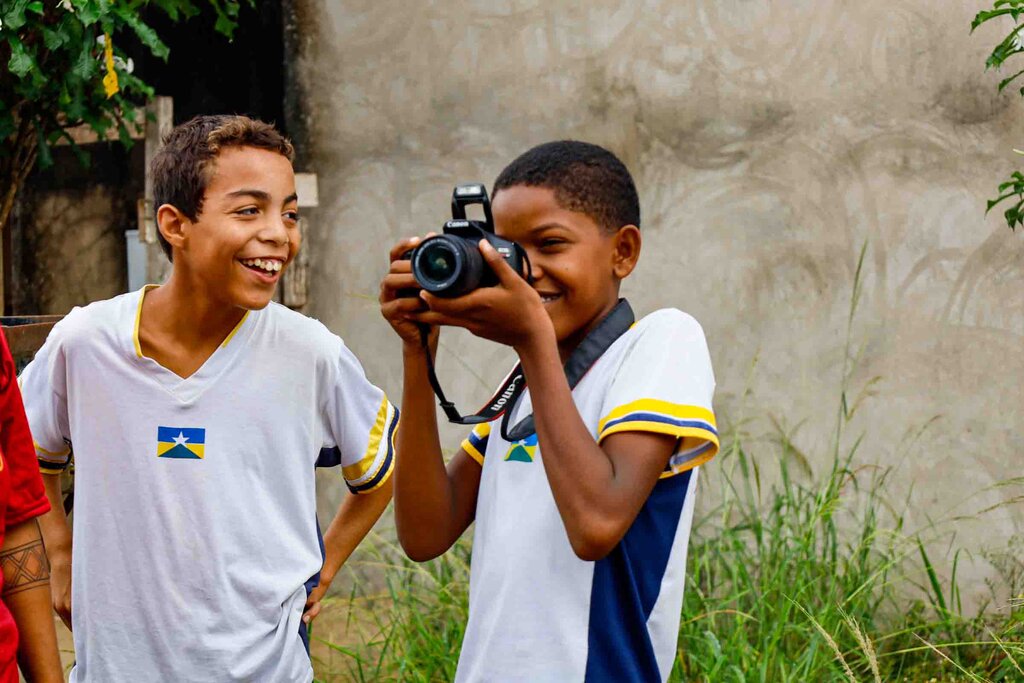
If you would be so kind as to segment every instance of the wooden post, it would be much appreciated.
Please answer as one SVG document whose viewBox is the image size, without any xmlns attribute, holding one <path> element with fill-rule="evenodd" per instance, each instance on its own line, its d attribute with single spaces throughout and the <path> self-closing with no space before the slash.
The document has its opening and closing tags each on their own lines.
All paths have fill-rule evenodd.
<svg viewBox="0 0 1024 683">
<path fill-rule="evenodd" d="M 300 250 L 294 262 L 290 264 L 282 277 L 280 292 L 281 303 L 293 309 L 301 309 L 306 305 L 308 298 L 308 275 L 309 268 L 308 245 Z M 318 206 L 318 179 L 316 173 L 296 173 L 295 177 L 299 208 L 313 208 Z M 299 225 L 300 234 L 303 244 L 309 231 L 309 222 L 308 218 L 301 218 Z"/>
<path fill-rule="evenodd" d="M 137 201 L 137 217 L 139 240 L 147 245 L 146 281 L 150 283 L 162 283 L 169 273 L 170 264 L 159 245 L 154 212 L 153 196 L 153 182 L 150 170 L 151 163 L 160 147 L 162 140 L 173 128 L 173 97 L 157 96 L 147 106 L 147 118 L 145 132 L 145 166 L 144 197 Z"/>
</svg>

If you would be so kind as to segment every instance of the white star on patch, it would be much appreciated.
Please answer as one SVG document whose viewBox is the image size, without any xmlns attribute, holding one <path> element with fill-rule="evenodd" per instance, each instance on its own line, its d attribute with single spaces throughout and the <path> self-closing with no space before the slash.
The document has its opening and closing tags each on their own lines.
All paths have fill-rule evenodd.
<svg viewBox="0 0 1024 683">
<path fill-rule="evenodd" d="M 184 446 L 188 439 L 188 438 L 184 436 L 183 432 L 179 432 L 179 435 L 173 439 L 175 444 Z"/>
</svg>

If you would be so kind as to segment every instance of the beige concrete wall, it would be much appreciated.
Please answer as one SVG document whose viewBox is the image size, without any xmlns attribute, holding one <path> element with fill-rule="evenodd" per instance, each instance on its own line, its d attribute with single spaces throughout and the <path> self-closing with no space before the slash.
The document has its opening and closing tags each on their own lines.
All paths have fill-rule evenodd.
<svg viewBox="0 0 1024 683">
<path fill-rule="evenodd" d="M 307 0 L 295 2 L 304 37 L 299 65 L 310 169 L 319 172 L 321 206 L 312 216 L 312 313 L 344 336 L 372 377 L 396 396 L 401 389 L 398 344 L 380 317 L 375 300 L 390 241 L 434 228 L 445 218 L 450 189 L 457 181 L 492 180 L 506 162 L 535 143 L 566 136 L 598 142 L 619 153 L 635 175 L 642 199 L 645 244 L 640 267 L 625 289 L 640 313 L 671 305 L 693 313 L 706 329 L 718 381 L 717 408 L 723 422 L 756 437 L 771 434 L 773 420 L 788 429 L 819 471 L 829 464 L 855 268 L 862 245 L 867 244 L 860 307 L 852 325 L 853 395 L 869 386 L 849 435 L 867 434 L 858 460 L 898 466 L 888 493 L 901 502 L 913 485 L 911 522 L 972 512 L 1011 494 L 989 490 L 960 502 L 999 480 L 1020 474 L 1024 441 L 1024 233 L 1012 234 L 996 215 L 983 217 L 985 201 L 1020 159 L 1010 149 L 1024 145 L 1024 105 L 1015 94 L 996 95 L 997 74 L 983 73 L 984 58 L 1000 32 L 987 28 L 970 37 L 969 21 L 984 2 L 960 0 L 707 0 L 628 2 L 453 1 L 427 3 Z M 484 384 L 499 373 L 508 354 L 460 335 L 447 335 L 441 355 L 446 383 L 465 408 L 486 398 Z M 961 541 L 999 545 L 1024 525 L 1020 507 L 991 512 L 984 523 L 962 527 Z M 753 449 L 767 470 L 777 451 Z"/>
</svg>

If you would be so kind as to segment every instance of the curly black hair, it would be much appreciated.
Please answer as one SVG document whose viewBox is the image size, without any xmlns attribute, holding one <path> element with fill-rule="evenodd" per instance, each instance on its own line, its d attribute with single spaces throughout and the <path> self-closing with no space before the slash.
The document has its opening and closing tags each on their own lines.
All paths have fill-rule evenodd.
<svg viewBox="0 0 1024 683">
<path fill-rule="evenodd" d="M 515 159 L 500 173 L 494 183 L 492 194 L 496 195 L 502 189 L 518 185 L 547 188 L 554 191 L 556 201 L 563 208 L 584 213 L 606 230 L 615 231 L 625 225 L 640 226 L 640 208 L 636 188 L 628 169 L 613 153 L 597 145 L 575 140 L 563 140 L 545 143 L 532 148 Z"/>
</svg>

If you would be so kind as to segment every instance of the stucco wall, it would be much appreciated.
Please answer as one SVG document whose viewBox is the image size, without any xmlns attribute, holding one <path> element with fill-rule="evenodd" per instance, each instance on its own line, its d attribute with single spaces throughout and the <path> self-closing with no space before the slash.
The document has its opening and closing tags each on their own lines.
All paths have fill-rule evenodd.
<svg viewBox="0 0 1024 683">
<path fill-rule="evenodd" d="M 982 488 L 1020 473 L 1024 442 L 1024 234 L 1009 232 L 997 214 L 984 218 L 985 201 L 1020 159 L 1010 152 L 1024 140 L 1024 105 L 1015 94 L 996 95 L 997 74 L 983 72 L 984 58 L 999 31 L 968 32 L 979 1 L 889 0 L 707 0 L 627 2 L 456 1 L 425 3 L 296 0 L 300 40 L 297 73 L 308 168 L 320 174 L 320 207 L 312 215 L 312 313 L 344 336 L 372 378 L 397 397 L 401 384 L 398 343 L 379 315 L 375 297 L 389 242 L 437 227 L 444 218 L 453 183 L 479 179 L 490 183 L 506 162 L 535 143 L 566 136 L 598 142 L 620 154 L 635 175 L 642 199 L 644 247 L 639 269 L 624 289 L 640 313 L 671 305 L 693 313 L 706 329 L 718 380 L 717 409 L 726 427 L 744 418 L 743 430 L 753 438 L 768 436 L 777 420 L 819 471 L 829 463 L 852 290 L 859 252 L 866 245 L 860 305 L 852 326 L 853 396 L 872 383 L 849 432 L 867 436 L 857 461 L 897 465 L 889 493 L 901 502 L 913 486 L 911 522 L 979 510 L 1012 494 Z M 486 383 L 500 374 L 509 355 L 463 335 L 447 335 L 441 353 L 445 381 L 465 409 L 485 399 Z M 969 544 L 999 544 L 1023 525 L 1020 507 L 996 510 L 960 536 Z M 447 446 L 455 448 L 458 431 L 448 429 Z"/>
</svg>

